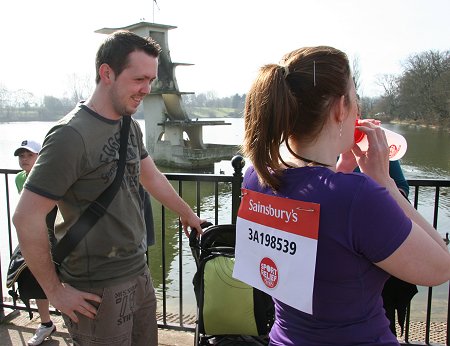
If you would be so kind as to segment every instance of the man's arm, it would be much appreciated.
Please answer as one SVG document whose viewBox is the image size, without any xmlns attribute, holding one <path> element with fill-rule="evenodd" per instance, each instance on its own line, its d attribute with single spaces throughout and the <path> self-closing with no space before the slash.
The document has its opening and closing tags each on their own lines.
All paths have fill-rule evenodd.
<svg viewBox="0 0 450 346">
<path fill-rule="evenodd" d="M 141 169 L 140 182 L 150 194 L 165 206 L 178 214 L 182 223 L 185 234 L 189 237 L 188 227 L 195 228 L 200 235 L 202 231 L 200 224 L 204 221 L 197 217 L 190 207 L 178 194 L 163 174 L 158 169 L 151 158 L 148 155 L 145 159 L 141 160 Z"/>
<path fill-rule="evenodd" d="M 70 317 L 75 322 L 79 322 L 75 312 L 78 312 L 90 318 L 95 318 L 96 308 L 86 301 L 89 300 L 100 302 L 100 297 L 89 293 L 78 291 L 66 284 L 61 283 L 55 270 L 55 266 L 52 260 L 46 221 L 46 216 L 54 207 L 56 202 L 25 189 L 24 188 L 13 217 L 13 222 L 17 231 L 20 247 L 26 262 L 31 271 L 43 289 L 47 297 L 53 305 L 56 308 Z"/>
</svg>

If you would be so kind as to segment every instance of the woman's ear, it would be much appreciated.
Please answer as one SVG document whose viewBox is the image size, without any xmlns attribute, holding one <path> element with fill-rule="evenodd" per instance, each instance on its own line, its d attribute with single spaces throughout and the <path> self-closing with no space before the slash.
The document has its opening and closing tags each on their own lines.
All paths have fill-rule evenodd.
<svg viewBox="0 0 450 346">
<path fill-rule="evenodd" d="M 335 103 L 333 109 L 333 115 L 337 123 L 338 122 L 339 123 L 345 120 L 347 112 L 345 99 L 345 95 L 342 95 Z"/>
</svg>

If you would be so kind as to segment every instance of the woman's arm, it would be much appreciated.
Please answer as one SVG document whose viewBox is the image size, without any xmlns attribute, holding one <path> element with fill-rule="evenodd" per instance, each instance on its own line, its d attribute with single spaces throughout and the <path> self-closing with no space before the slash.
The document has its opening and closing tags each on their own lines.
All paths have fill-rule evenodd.
<svg viewBox="0 0 450 346">
<path fill-rule="evenodd" d="M 450 280 L 450 255 L 447 249 L 443 249 L 441 245 L 442 240 L 440 236 L 436 239 L 425 232 L 423 229 L 413 222 L 411 232 L 399 248 L 384 260 L 375 264 L 395 277 L 414 284 L 426 286 L 435 286 L 446 282 Z"/>
<path fill-rule="evenodd" d="M 389 175 L 389 150 L 384 132 L 368 123 L 367 127 L 361 127 L 368 137 L 369 145 L 367 152 L 362 152 L 356 144 L 352 150 L 356 158 L 361 171 L 371 177 L 379 184 L 387 189 L 392 197 L 412 222 L 411 232 L 404 242 L 390 256 L 375 264 L 389 273 L 405 281 L 416 284 L 430 286 L 440 284 L 450 280 L 450 255 L 446 245 L 441 236 L 409 202 L 400 192 L 395 182 Z"/>
</svg>

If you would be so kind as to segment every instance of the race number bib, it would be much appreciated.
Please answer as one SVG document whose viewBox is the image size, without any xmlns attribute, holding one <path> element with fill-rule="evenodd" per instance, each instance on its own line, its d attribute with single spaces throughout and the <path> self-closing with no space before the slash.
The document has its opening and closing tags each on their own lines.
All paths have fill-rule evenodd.
<svg viewBox="0 0 450 346">
<path fill-rule="evenodd" d="M 312 314 L 312 304 L 319 222 L 320 204 L 299 201 L 290 199 L 267 195 L 246 189 L 242 189 L 243 196 L 241 202 L 236 223 L 236 235 L 235 264 L 233 273 L 234 277 L 248 284 L 301 311 Z"/>
</svg>

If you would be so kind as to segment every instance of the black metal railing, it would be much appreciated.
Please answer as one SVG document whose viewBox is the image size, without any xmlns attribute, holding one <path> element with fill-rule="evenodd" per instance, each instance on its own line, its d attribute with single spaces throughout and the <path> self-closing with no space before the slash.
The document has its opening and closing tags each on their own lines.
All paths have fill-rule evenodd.
<svg viewBox="0 0 450 346">
<path fill-rule="evenodd" d="M 446 309 L 445 323 L 437 323 L 433 324 L 431 321 L 433 314 L 432 308 L 434 287 L 428 287 L 426 297 L 426 314 L 424 323 L 414 324 L 410 319 L 412 308 L 407 310 L 406 322 L 404 336 L 404 343 L 401 345 L 424 344 L 428 345 L 440 343 L 441 344 L 450 345 L 450 341 L 449 337 L 450 333 L 449 325 L 450 307 L 450 285 L 447 289 Z M 440 196 L 449 196 L 450 180 L 413 179 L 415 180 L 408 180 L 408 184 L 412 189 L 412 202 L 415 208 L 420 211 L 421 205 L 421 201 L 420 196 L 426 194 L 430 197 L 435 196 L 432 198 L 428 198 L 427 201 L 433 200 L 432 205 L 428 204 L 427 207 L 432 207 L 432 226 L 438 230 L 439 210 L 449 209 L 449 204 L 442 208 L 440 204 Z M 449 233 L 445 232 L 445 241 L 449 244 Z M 413 327 L 415 327 L 414 334 L 416 338 L 412 338 Z M 421 336 L 418 344 L 417 335 Z"/>
<path fill-rule="evenodd" d="M 148 253 L 149 263 L 158 299 L 158 315 L 159 327 L 177 330 L 194 331 L 196 322 L 195 309 L 187 309 L 195 313 L 185 313 L 186 307 L 196 305 L 194 295 L 185 293 L 193 293 L 191 274 L 187 274 L 184 268 L 192 259 L 189 252 L 186 254 L 187 243 L 177 217 L 163 206 L 152 200 L 154 217 L 157 234 L 157 243 Z M 183 199 L 187 201 L 201 218 L 206 218 L 214 224 L 234 223 L 240 202 L 240 189 L 242 181 L 242 169 L 244 165 L 243 158 L 236 157 L 231 161 L 234 168 L 234 175 L 211 174 L 167 173 L 165 174 Z M 404 335 L 400 338 L 402 345 L 429 345 L 442 344 L 449 345 L 449 328 L 448 319 L 450 314 L 449 291 L 445 300 L 446 308 L 442 323 L 437 325 L 433 320 L 433 296 L 434 288 L 422 288 L 427 290 L 426 299 L 426 315 L 420 323 L 411 319 L 410 311 L 408 311 Z M 411 190 L 412 202 L 415 208 L 421 209 L 425 203 L 427 209 L 432 208 L 432 224 L 437 229 L 439 225 L 439 211 L 447 210 L 448 205 L 441 206 L 442 196 L 445 196 L 444 203 L 448 203 L 450 180 L 414 180 L 408 180 Z M 4 175 L 5 197 L 9 252 L 9 256 L 3 255 L 2 259 L 9 258 L 13 250 L 13 245 L 9 187 L 12 175 L 16 174 L 18 170 L 0 169 L 0 174 Z M 23 310 L 24 306 L 18 302 L 3 301 L 0 310 L 0 319 L 5 317 L 4 308 Z M 0 290 L 3 298 L 5 283 L 2 279 Z M 173 268 L 174 262 L 179 269 Z M 53 309 L 51 313 L 59 313 Z M 171 233 L 172 228 L 176 232 Z M 415 312 L 412 306 L 411 311 Z"/>
</svg>

